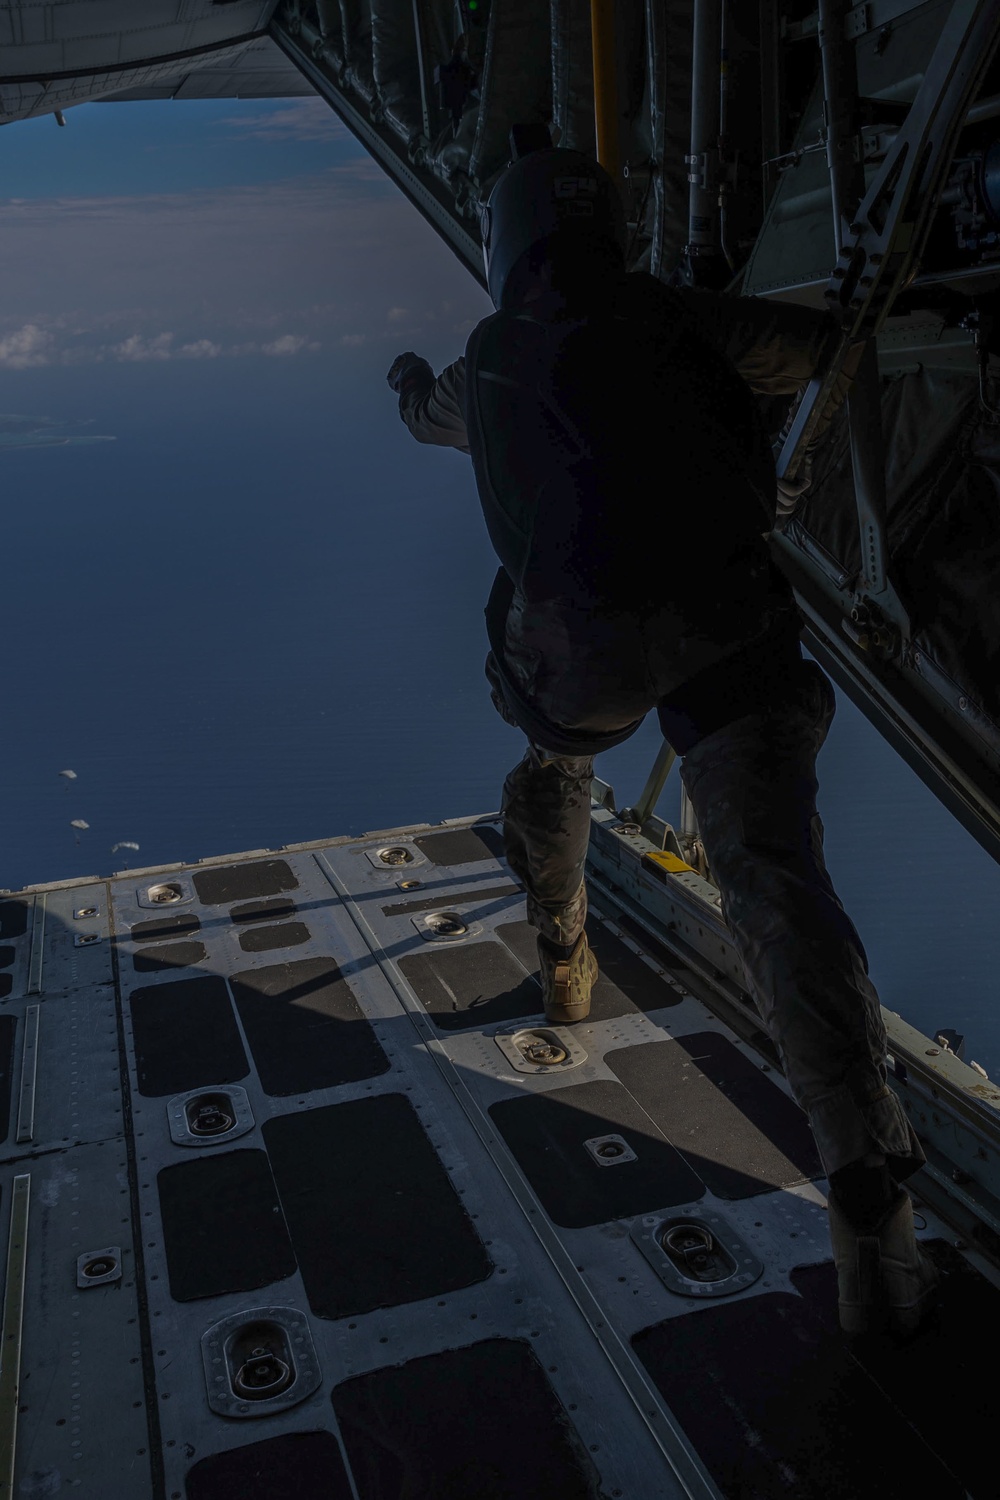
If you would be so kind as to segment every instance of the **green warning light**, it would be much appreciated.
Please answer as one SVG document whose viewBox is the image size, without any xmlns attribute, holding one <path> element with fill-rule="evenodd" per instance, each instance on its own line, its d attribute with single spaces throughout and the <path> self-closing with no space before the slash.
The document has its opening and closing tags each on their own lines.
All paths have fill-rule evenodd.
<svg viewBox="0 0 1000 1500">
<path fill-rule="evenodd" d="M 468 0 L 468 8 L 470 11 L 474 11 L 478 9 L 478 0 Z"/>
</svg>

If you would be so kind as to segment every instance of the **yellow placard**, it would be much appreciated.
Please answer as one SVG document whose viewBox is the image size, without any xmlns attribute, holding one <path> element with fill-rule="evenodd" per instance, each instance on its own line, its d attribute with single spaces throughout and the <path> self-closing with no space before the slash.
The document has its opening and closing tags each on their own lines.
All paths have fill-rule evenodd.
<svg viewBox="0 0 1000 1500">
<path fill-rule="evenodd" d="M 656 864 L 670 873 L 677 873 L 688 872 L 697 874 L 693 867 L 686 863 L 671 852 L 665 851 L 648 852 L 642 857 Z"/>
</svg>

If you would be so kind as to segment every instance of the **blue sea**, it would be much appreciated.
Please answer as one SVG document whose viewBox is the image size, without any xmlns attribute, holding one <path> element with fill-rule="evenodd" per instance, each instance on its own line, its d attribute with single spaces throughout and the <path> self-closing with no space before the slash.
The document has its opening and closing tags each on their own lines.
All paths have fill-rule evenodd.
<svg viewBox="0 0 1000 1500">
<path fill-rule="evenodd" d="M 175 861 L 494 811 L 504 774 L 522 753 L 520 739 L 493 711 L 481 669 L 486 649 L 482 610 L 495 567 L 466 457 L 412 443 L 385 385 L 386 350 L 352 356 L 190 362 L 0 372 L 0 411 L 49 414 L 111 442 L 0 450 L 4 520 L 0 885 L 8 887 Z M 950 1025 L 967 1036 L 967 1055 L 1000 1077 L 1000 871 L 843 697 L 819 768 L 829 867 L 840 894 L 863 937 L 883 1003 L 927 1032 Z M 623 804 L 637 796 L 659 743 L 654 718 L 634 739 L 597 763 Z M 659 810 L 676 820 L 680 787 L 674 772 Z"/>
</svg>

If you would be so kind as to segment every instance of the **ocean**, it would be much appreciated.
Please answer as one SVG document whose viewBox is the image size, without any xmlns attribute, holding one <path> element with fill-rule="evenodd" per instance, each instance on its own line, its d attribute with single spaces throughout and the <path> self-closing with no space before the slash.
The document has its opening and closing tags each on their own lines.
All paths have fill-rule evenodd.
<svg viewBox="0 0 1000 1500">
<path fill-rule="evenodd" d="M 110 442 L 0 450 L 5 516 L 0 807 L 0 886 L 9 887 L 221 854 L 497 810 L 503 776 L 521 754 L 521 740 L 492 709 L 482 670 L 486 647 L 482 610 L 495 568 L 466 457 L 414 444 L 401 424 L 383 376 L 395 350 L 385 346 L 281 360 L 253 359 L 0 372 L 0 410 L 53 417 L 71 434 L 114 437 Z M 829 869 L 866 946 L 882 1002 L 927 1033 L 948 1025 L 967 1036 L 967 1056 L 1000 1077 L 998 868 L 843 696 L 818 769 Z M 638 795 L 659 743 L 654 716 L 632 740 L 597 763 L 623 805 Z M 659 811 L 677 820 L 680 782 L 673 772 Z"/>
</svg>

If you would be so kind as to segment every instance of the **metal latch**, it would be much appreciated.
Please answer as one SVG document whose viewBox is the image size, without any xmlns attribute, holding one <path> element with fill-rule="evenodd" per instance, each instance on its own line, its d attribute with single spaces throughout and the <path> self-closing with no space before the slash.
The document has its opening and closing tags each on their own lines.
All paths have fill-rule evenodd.
<svg viewBox="0 0 1000 1500">
<path fill-rule="evenodd" d="M 168 1100 L 167 1110 L 171 1139 L 177 1145 L 193 1147 L 207 1147 L 219 1142 L 228 1142 L 251 1131 L 255 1125 L 246 1090 L 236 1085 L 227 1085 L 221 1088 L 195 1090 Z"/>
<path fill-rule="evenodd" d="M 587 1053 L 567 1027 L 551 1026 L 525 1028 L 520 1026 L 494 1034 L 494 1041 L 515 1070 L 522 1073 L 539 1074 L 573 1068 L 586 1060 Z"/>
<path fill-rule="evenodd" d="M 222 1416 L 238 1418 L 259 1418 L 278 1413 L 303 1401 L 320 1387 L 322 1376 L 308 1321 L 298 1309 L 283 1305 L 240 1310 L 207 1330 L 200 1339 L 209 1407 Z"/>
<path fill-rule="evenodd" d="M 608 1167 L 633 1162 L 638 1159 L 636 1153 L 628 1144 L 624 1137 L 619 1134 L 610 1134 L 588 1139 L 583 1143 L 591 1157 L 599 1166 Z"/>
<path fill-rule="evenodd" d="M 672 1213 L 646 1216 L 631 1227 L 630 1237 L 670 1291 L 678 1295 L 697 1298 L 714 1298 L 738 1292 L 753 1284 L 763 1273 L 763 1264 L 732 1226 L 719 1213 L 693 1205 Z"/>
<path fill-rule="evenodd" d="M 716 1243 L 712 1234 L 704 1225 L 682 1224 L 669 1229 L 662 1235 L 661 1244 L 681 1273 L 697 1281 L 709 1282 L 723 1279 L 733 1274 L 735 1267 L 731 1259 Z"/>
<path fill-rule="evenodd" d="M 258 1345 L 235 1372 L 233 1379 L 233 1389 L 236 1395 L 246 1399 L 256 1400 L 269 1399 L 287 1388 L 293 1379 L 291 1366 L 270 1348 Z"/>
</svg>

